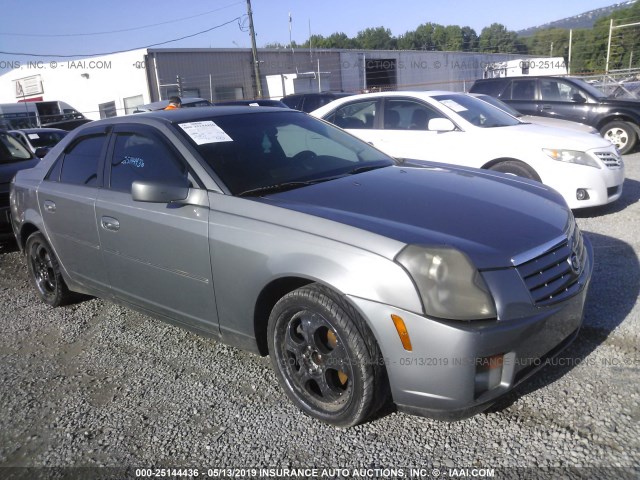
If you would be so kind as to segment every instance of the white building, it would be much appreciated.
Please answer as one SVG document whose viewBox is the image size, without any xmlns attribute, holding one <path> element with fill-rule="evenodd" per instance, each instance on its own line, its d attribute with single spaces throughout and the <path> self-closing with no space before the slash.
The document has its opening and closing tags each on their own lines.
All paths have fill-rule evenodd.
<svg viewBox="0 0 640 480">
<path fill-rule="evenodd" d="M 92 120 L 114 115 L 114 111 L 119 115 L 132 112 L 136 106 L 151 102 L 145 68 L 146 49 L 132 51 L 84 59 L 20 62 L 13 62 L 14 69 L 0 77 L 0 103 L 10 103 L 40 100 L 48 101 L 63 100 Z"/>
</svg>

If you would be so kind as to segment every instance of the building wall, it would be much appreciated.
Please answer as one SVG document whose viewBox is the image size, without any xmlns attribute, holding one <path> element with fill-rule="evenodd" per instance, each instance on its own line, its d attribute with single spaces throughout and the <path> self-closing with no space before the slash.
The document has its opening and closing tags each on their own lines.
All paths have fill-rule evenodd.
<svg viewBox="0 0 640 480">
<path fill-rule="evenodd" d="M 45 100 L 63 100 L 92 119 L 114 114 L 125 115 L 125 100 L 148 103 L 177 94 L 217 101 L 239 98 L 249 99 L 257 97 L 251 49 L 244 48 L 228 49 L 157 49 L 141 50 L 79 60 L 23 64 L 0 77 L 0 103 L 12 103 L 22 99 L 16 92 L 16 80 L 39 75 L 42 82 L 43 94 L 25 95 L 24 99 L 41 97 Z M 523 57 L 514 55 L 452 52 L 326 50 L 258 49 L 262 97 L 280 98 L 282 91 L 270 92 L 265 77 L 297 74 L 306 89 L 358 92 L 375 89 L 425 90 L 436 89 L 460 91 L 467 90 L 475 79 L 482 78 L 485 64 Z"/>
<path fill-rule="evenodd" d="M 100 119 L 100 106 L 113 101 L 116 113 L 122 115 L 125 111 L 125 98 L 141 97 L 140 104 L 149 103 L 150 99 L 145 70 L 144 57 L 146 50 L 134 51 L 86 59 L 47 61 L 35 61 L 31 63 L 23 63 L 0 77 L 0 103 L 12 103 L 42 97 L 43 100 L 60 100 L 66 102 L 89 118 Z M 21 96 L 16 93 L 16 80 L 37 76 L 39 74 L 42 85 L 42 93 Z"/>
</svg>

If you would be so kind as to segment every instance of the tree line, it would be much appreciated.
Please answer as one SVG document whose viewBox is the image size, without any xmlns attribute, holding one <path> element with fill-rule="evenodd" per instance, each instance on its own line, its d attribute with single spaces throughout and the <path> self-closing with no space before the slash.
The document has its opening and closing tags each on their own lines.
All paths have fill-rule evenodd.
<svg viewBox="0 0 640 480">
<path fill-rule="evenodd" d="M 416 29 L 394 37 L 390 30 L 383 27 L 367 28 L 359 32 L 352 38 L 341 32 L 332 34 L 326 37 L 321 35 L 311 35 L 307 41 L 301 44 L 292 41 L 291 48 L 393 50 L 456 51 L 469 52 L 521 54 L 526 55 L 562 57 L 568 60 L 569 53 L 570 33 L 568 29 L 552 28 L 536 31 L 532 36 L 522 37 L 498 23 L 483 28 L 479 35 L 472 27 L 452 25 L 446 26 L 429 22 L 419 25 Z M 629 7 L 619 10 L 597 20 L 591 29 L 573 29 L 571 43 L 571 73 L 601 73 L 605 68 L 610 20 L 614 19 L 614 25 L 640 22 L 640 1 Z M 616 30 L 612 39 L 610 69 L 635 68 L 640 67 L 640 26 Z M 276 43 L 271 43 L 266 48 L 285 48 L 286 46 Z"/>
</svg>

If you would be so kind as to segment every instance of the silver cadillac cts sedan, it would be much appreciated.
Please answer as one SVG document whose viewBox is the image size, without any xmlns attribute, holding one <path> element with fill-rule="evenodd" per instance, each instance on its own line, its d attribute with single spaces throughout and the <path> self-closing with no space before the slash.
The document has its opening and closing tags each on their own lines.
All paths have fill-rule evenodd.
<svg viewBox="0 0 640 480">
<path fill-rule="evenodd" d="M 66 137 L 34 168 L 17 173 L 10 194 L 13 231 L 25 256 L 32 283 L 43 301 L 54 307 L 77 300 L 78 294 L 102 297 L 257 354 L 269 355 L 283 390 L 298 407 L 311 416 L 334 425 L 349 427 L 365 420 L 388 401 L 404 411 L 444 419 L 462 418 L 483 410 L 554 356 L 577 336 L 593 266 L 593 251 L 560 195 L 542 184 L 493 172 L 391 158 L 340 129 L 296 111 L 262 107 L 215 107 L 167 111 L 106 119 L 81 126 Z"/>
</svg>

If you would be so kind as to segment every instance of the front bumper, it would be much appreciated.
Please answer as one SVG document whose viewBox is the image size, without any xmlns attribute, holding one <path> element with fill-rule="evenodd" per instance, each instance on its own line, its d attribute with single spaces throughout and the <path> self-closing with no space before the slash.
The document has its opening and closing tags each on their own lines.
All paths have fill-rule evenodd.
<svg viewBox="0 0 640 480">
<path fill-rule="evenodd" d="M 577 294 L 562 302 L 544 307 L 534 307 L 525 289 L 516 285 L 513 290 L 525 294 L 495 294 L 499 320 L 470 322 L 433 320 L 420 315 L 359 298 L 349 298 L 367 320 L 380 346 L 387 371 L 394 403 L 402 410 L 429 417 L 454 420 L 467 417 L 485 409 L 521 382 L 543 367 L 575 338 L 582 323 L 585 300 L 593 267 L 593 252 L 587 241 L 588 250 L 582 288 Z M 498 379 L 491 388 L 484 388 L 482 381 L 484 359 L 497 356 L 503 357 Z M 512 285 L 519 280 L 513 269 L 492 272 L 487 278 L 490 290 L 499 286 Z M 412 351 L 404 350 L 390 315 L 398 315 L 404 320 L 411 339 Z"/>
<path fill-rule="evenodd" d="M 605 205 L 619 199 L 622 193 L 625 176 L 624 166 L 621 160 L 619 166 L 610 167 L 598 160 L 601 166 L 600 170 L 589 166 L 566 163 L 552 160 L 552 164 L 546 163 L 547 170 L 539 172 L 543 183 L 557 190 L 565 199 L 571 209 L 577 209 Z M 578 201 L 577 192 L 580 188 L 588 193 L 588 198 Z"/>
</svg>

